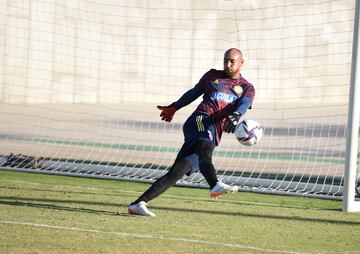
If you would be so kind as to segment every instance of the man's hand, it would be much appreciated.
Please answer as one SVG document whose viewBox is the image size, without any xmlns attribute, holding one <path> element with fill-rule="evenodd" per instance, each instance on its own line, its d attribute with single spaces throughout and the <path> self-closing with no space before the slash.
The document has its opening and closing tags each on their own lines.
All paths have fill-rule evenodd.
<svg viewBox="0 0 360 254">
<path fill-rule="evenodd" d="M 174 115 L 177 110 L 173 105 L 174 104 L 171 104 L 167 106 L 157 106 L 158 109 L 161 110 L 160 116 L 162 120 L 166 121 L 167 122 L 171 122 L 171 119 L 172 121 Z"/>
<path fill-rule="evenodd" d="M 224 126 L 224 131 L 228 133 L 234 133 L 236 127 L 240 121 L 241 115 L 240 113 L 235 111 L 235 112 L 229 115 Z"/>
</svg>

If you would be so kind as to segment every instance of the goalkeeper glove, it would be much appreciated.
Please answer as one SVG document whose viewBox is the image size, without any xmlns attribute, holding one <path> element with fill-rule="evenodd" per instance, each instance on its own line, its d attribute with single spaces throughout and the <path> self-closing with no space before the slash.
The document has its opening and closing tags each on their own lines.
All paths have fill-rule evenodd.
<svg viewBox="0 0 360 254">
<path fill-rule="evenodd" d="M 171 119 L 172 121 L 174 115 L 177 110 L 173 105 L 173 103 L 167 106 L 157 106 L 158 109 L 161 110 L 160 116 L 162 120 L 163 120 L 167 122 L 171 122 Z"/>
<path fill-rule="evenodd" d="M 240 121 L 241 115 L 240 113 L 235 111 L 235 112 L 229 115 L 226 122 L 224 126 L 224 131 L 228 133 L 234 133 L 236 127 Z"/>
</svg>

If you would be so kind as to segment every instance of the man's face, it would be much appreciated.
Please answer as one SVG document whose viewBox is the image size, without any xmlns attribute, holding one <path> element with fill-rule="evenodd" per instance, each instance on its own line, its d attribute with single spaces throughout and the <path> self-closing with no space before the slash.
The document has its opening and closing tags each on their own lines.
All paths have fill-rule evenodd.
<svg viewBox="0 0 360 254">
<path fill-rule="evenodd" d="M 229 76 L 231 78 L 239 78 L 240 76 L 240 69 L 244 61 L 242 58 L 242 56 L 240 52 L 233 50 L 229 50 L 231 51 L 227 51 L 224 56 L 224 70 L 228 77 Z"/>
</svg>

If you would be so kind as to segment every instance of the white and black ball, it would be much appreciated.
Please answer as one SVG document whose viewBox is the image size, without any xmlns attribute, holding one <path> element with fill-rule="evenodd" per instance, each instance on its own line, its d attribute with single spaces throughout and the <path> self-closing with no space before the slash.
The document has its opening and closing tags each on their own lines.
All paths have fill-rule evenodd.
<svg viewBox="0 0 360 254">
<path fill-rule="evenodd" d="M 259 142 L 261 139 L 263 135 L 263 129 L 259 122 L 253 120 L 247 119 L 248 120 L 244 120 L 237 125 L 234 133 L 238 141 L 243 145 L 248 146 L 252 146 Z"/>
</svg>

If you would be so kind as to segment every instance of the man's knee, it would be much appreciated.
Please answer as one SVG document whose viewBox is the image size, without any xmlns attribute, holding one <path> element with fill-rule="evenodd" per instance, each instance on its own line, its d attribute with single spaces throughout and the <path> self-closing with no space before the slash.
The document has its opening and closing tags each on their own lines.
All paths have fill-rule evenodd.
<svg viewBox="0 0 360 254">
<path fill-rule="evenodd" d="M 185 159 L 180 159 L 182 160 L 175 161 L 175 162 L 171 168 L 169 170 L 168 174 L 169 174 L 177 178 L 180 178 L 190 171 L 191 171 L 192 168 L 190 163 Z"/>
<path fill-rule="evenodd" d="M 196 154 L 201 158 L 211 159 L 213 150 L 214 148 L 213 144 L 211 141 L 203 140 L 199 140 L 195 146 L 195 148 L 194 149 Z"/>
</svg>

